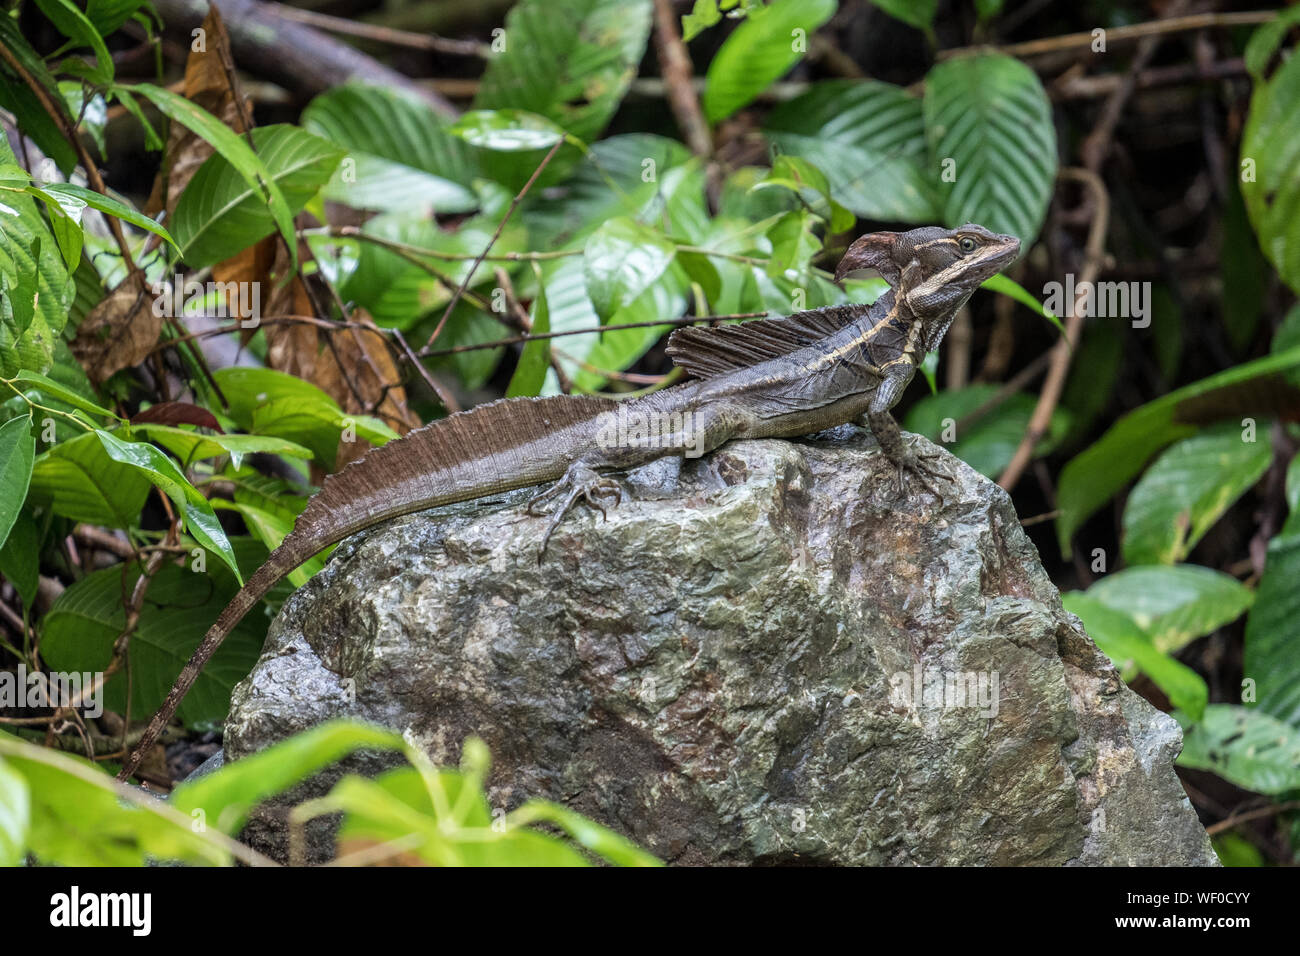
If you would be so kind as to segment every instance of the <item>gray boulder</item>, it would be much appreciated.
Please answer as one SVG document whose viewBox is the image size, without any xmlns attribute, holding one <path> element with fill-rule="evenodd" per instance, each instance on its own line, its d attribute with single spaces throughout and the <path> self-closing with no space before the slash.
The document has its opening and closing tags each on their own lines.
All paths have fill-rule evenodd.
<svg viewBox="0 0 1300 956">
<path fill-rule="evenodd" d="M 440 764 L 455 764 L 467 735 L 485 738 L 495 758 L 488 796 L 506 810 L 534 796 L 562 802 L 634 839 L 669 862 L 682 864 L 1213 865 L 1217 860 L 1171 766 L 1182 742 L 1177 724 L 1131 692 L 1060 601 L 1004 492 L 950 455 L 941 464 L 955 479 L 941 504 L 922 492 L 895 501 L 892 470 L 869 437 L 849 427 L 801 442 L 737 441 L 700 460 L 664 460 L 629 474 L 624 503 L 605 520 L 580 508 L 559 527 L 540 566 L 536 555 L 545 520 L 524 515 L 525 491 L 399 518 L 342 544 L 323 571 L 285 603 L 254 672 L 236 689 L 226 729 L 226 758 L 237 759 L 329 718 L 351 715 L 406 732 Z M 284 804 L 261 807 L 244 836 L 265 852 L 285 856 Z M 333 850 L 328 825 L 311 834 L 311 856 L 320 860 Z M 391 758 L 359 756 L 340 768 L 374 773 Z M 341 770 L 300 786 L 291 799 L 324 792 Z"/>
</svg>

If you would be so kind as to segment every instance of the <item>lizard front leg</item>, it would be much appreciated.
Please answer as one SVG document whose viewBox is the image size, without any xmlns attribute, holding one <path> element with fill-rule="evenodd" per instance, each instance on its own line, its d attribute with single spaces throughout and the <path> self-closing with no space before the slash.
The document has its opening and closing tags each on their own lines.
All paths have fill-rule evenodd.
<svg viewBox="0 0 1300 956">
<path fill-rule="evenodd" d="M 593 439 L 592 446 L 568 466 L 562 478 L 527 502 L 526 513 L 537 515 L 536 508 L 558 501 L 544 534 L 538 556 L 540 562 L 552 535 L 570 509 L 580 500 L 598 510 L 607 521 L 607 508 L 621 504 L 622 491 L 618 482 L 602 471 L 626 471 L 669 455 L 696 457 L 726 442 L 737 432 L 736 423 L 723 407 L 714 407 L 706 411 L 667 411 L 648 406 L 623 410 L 604 423 Z"/>
<path fill-rule="evenodd" d="M 910 359 L 904 357 L 882 368 L 882 380 L 875 393 L 868 411 L 863 417 L 883 452 L 897 470 L 896 491 L 900 498 L 906 496 L 905 473 L 912 472 L 923 487 L 936 497 L 942 506 L 944 500 L 930 479 L 940 479 L 953 482 L 952 476 L 930 467 L 925 461 L 941 457 L 934 453 L 918 454 L 907 447 L 898 424 L 889 410 L 894 405 L 915 372 Z"/>
</svg>

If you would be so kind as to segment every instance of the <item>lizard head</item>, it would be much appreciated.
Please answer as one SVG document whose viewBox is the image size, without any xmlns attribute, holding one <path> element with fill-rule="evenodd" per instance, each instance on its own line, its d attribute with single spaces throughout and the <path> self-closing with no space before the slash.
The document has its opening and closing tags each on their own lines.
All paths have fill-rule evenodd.
<svg viewBox="0 0 1300 956">
<path fill-rule="evenodd" d="M 913 262 L 918 263 L 920 276 L 929 279 L 947 273 L 946 281 L 968 285 L 971 289 L 1009 265 L 1019 253 L 1020 241 L 1015 236 L 996 234 L 982 226 L 972 223 L 950 230 L 939 227 L 923 227 L 904 232 L 877 232 L 862 236 L 850 245 L 836 270 L 835 279 L 839 281 L 852 272 L 862 269 L 875 269 L 891 286 L 898 287 L 904 270 Z"/>
</svg>

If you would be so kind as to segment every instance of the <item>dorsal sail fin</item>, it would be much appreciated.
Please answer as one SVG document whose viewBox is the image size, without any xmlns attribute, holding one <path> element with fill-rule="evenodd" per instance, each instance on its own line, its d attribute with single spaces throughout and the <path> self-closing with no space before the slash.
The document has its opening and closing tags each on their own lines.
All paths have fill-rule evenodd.
<svg viewBox="0 0 1300 956">
<path fill-rule="evenodd" d="M 693 377 L 706 378 L 749 367 L 798 350 L 836 333 L 865 314 L 868 306 L 852 304 L 799 312 L 787 316 L 709 328 L 701 327 L 683 328 L 671 333 L 666 350 L 676 365 Z"/>
</svg>

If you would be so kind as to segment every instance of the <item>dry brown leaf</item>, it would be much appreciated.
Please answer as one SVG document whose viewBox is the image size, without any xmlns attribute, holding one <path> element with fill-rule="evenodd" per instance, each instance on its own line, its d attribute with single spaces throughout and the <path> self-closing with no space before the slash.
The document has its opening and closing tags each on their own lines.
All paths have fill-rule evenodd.
<svg viewBox="0 0 1300 956">
<path fill-rule="evenodd" d="M 158 340 L 164 320 L 163 315 L 156 315 L 153 306 L 156 298 L 144 287 L 143 280 L 138 277 L 129 278 L 107 295 L 82 321 L 70 346 L 71 351 L 96 386 L 121 369 L 137 365 L 149 355 Z"/>
<path fill-rule="evenodd" d="M 248 130 L 248 107 L 240 108 L 239 91 L 232 86 L 235 77 L 229 37 L 217 7 L 213 4 L 203 22 L 204 51 L 191 50 L 186 61 L 183 95 L 215 116 L 238 134 Z M 215 151 L 206 141 L 174 121 L 170 127 L 163 164 L 146 207 L 146 213 L 151 216 L 165 208 L 170 218 L 182 192 L 199 167 Z"/>
</svg>

